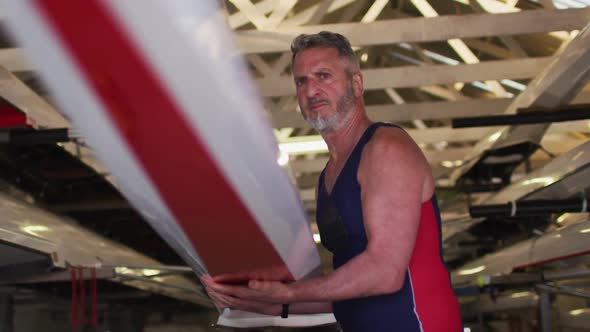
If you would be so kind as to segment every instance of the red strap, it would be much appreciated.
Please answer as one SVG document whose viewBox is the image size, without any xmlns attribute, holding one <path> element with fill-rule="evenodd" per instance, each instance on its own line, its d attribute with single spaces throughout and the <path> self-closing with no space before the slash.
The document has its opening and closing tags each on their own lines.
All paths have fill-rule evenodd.
<svg viewBox="0 0 590 332">
<path fill-rule="evenodd" d="M 78 271 L 79 271 L 80 292 L 80 302 L 81 316 L 81 320 L 80 320 L 83 325 L 87 324 L 88 322 L 86 318 L 86 306 L 85 297 L 84 276 L 84 268 L 80 267 Z"/>
<path fill-rule="evenodd" d="M 71 304 L 71 321 L 72 329 L 75 330 L 78 328 L 78 311 L 77 292 L 76 288 L 77 284 L 76 277 L 76 270 L 73 268 L 70 269 L 71 277 L 71 288 L 72 293 Z"/>
<path fill-rule="evenodd" d="M 98 320 L 97 299 L 97 285 L 96 272 L 96 268 L 92 268 L 91 270 L 92 280 L 91 284 L 92 298 L 92 302 L 91 321 L 92 325 L 96 328 L 98 324 Z"/>
</svg>

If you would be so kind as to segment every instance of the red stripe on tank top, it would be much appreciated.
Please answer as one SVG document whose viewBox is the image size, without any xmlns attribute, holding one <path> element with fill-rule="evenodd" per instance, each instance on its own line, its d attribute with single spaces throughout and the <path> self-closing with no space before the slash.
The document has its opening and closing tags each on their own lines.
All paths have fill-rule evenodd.
<svg viewBox="0 0 590 332">
<path fill-rule="evenodd" d="M 422 204 L 421 219 L 413 252 L 409 267 L 416 313 L 421 323 L 422 331 L 427 332 L 435 331 L 440 332 L 461 332 L 462 327 L 458 302 L 451 287 L 449 276 L 440 254 L 440 239 L 438 218 L 431 199 Z"/>
</svg>

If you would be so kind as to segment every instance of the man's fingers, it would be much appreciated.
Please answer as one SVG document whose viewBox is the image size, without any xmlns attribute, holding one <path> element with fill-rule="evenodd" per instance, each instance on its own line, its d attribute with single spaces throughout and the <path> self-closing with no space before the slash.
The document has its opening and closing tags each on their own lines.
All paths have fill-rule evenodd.
<svg viewBox="0 0 590 332">
<path fill-rule="evenodd" d="M 254 302 L 237 298 L 232 296 L 221 294 L 213 290 L 209 293 L 215 300 L 221 303 L 227 307 L 232 308 L 247 306 L 251 306 Z"/>
<path fill-rule="evenodd" d="M 205 287 L 210 288 L 213 283 L 214 283 L 212 278 L 208 275 L 204 275 L 206 274 L 200 276 L 201 283 L 205 286 Z"/>
<path fill-rule="evenodd" d="M 232 292 L 236 290 L 237 287 L 235 286 L 226 285 L 217 283 L 211 281 L 207 281 L 207 286 L 212 289 L 218 292 L 227 294 Z"/>
<path fill-rule="evenodd" d="M 248 303 L 248 301 L 238 299 L 238 298 L 233 297 L 221 294 L 214 291 L 211 291 L 210 295 L 215 298 L 216 301 L 221 304 L 221 306 L 233 309 L 237 308 L 240 309 L 244 309 L 244 308 Z"/>
<path fill-rule="evenodd" d="M 216 282 L 214 280 L 210 275 L 202 275 L 201 280 L 205 286 L 208 293 L 215 292 L 221 295 L 229 296 L 231 298 L 224 298 L 225 301 L 230 304 L 235 303 L 235 298 L 259 302 L 276 303 L 283 303 L 275 299 L 272 299 L 268 296 L 276 290 L 280 290 L 282 284 L 279 282 L 258 281 L 254 280 L 249 281 L 248 286 L 229 285 Z"/>
<path fill-rule="evenodd" d="M 208 285 L 210 289 L 211 289 L 221 294 L 227 295 L 239 298 L 248 299 L 259 299 L 260 295 L 258 291 L 247 287 L 241 286 L 224 285 L 224 284 L 213 283 Z"/>
<path fill-rule="evenodd" d="M 256 290 L 260 290 L 264 288 L 263 282 L 262 282 L 255 280 L 250 280 L 248 284 L 248 287 L 251 289 Z"/>
<path fill-rule="evenodd" d="M 218 295 L 217 293 L 215 298 L 222 308 L 232 308 L 232 302 L 229 297 L 219 294 Z"/>
</svg>

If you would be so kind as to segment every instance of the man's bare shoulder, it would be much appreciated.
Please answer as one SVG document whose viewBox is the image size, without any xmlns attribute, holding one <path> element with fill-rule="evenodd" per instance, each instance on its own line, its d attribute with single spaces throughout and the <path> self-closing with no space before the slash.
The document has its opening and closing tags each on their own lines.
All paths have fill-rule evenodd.
<svg viewBox="0 0 590 332">
<path fill-rule="evenodd" d="M 358 180 L 361 185 L 370 185 L 380 186 L 384 184 L 391 186 L 391 181 L 398 183 L 403 183 L 409 187 L 418 187 L 422 188 L 422 201 L 431 198 L 434 187 L 430 166 L 418 145 L 413 140 L 404 130 L 396 127 L 381 127 L 374 134 L 363 151 L 359 167 Z"/>
<path fill-rule="evenodd" d="M 397 159 L 402 157 L 409 162 L 422 162 L 424 158 L 420 149 L 407 132 L 400 128 L 396 127 L 379 127 L 376 131 L 371 139 L 367 144 L 363 153 L 363 157 L 374 158 L 386 158 L 391 157 Z"/>
</svg>

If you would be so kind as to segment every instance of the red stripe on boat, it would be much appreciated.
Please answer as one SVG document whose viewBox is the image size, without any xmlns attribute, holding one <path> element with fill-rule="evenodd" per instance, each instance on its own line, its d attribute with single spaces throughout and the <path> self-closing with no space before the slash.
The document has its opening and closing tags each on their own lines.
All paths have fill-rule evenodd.
<svg viewBox="0 0 590 332">
<path fill-rule="evenodd" d="M 35 0 L 36 5 L 75 62 L 82 75 L 102 103 L 105 111 L 155 186 L 168 207 L 196 249 L 211 274 L 215 275 L 233 273 L 235 279 L 258 279 L 291 280 L 292 276 L 277 252 L 210 156 L 204 145 L 183 118 L 181 109 L 169 93 L 119 22 L 102 1 L 96 0 L 73 1 L 53 0 Z"/>
<path fill-rule="evenodd" d="M 0 104 L 0 128 L 28 126 L 27 119 L 26 115 L 7 104 Z"/>
</svg>

